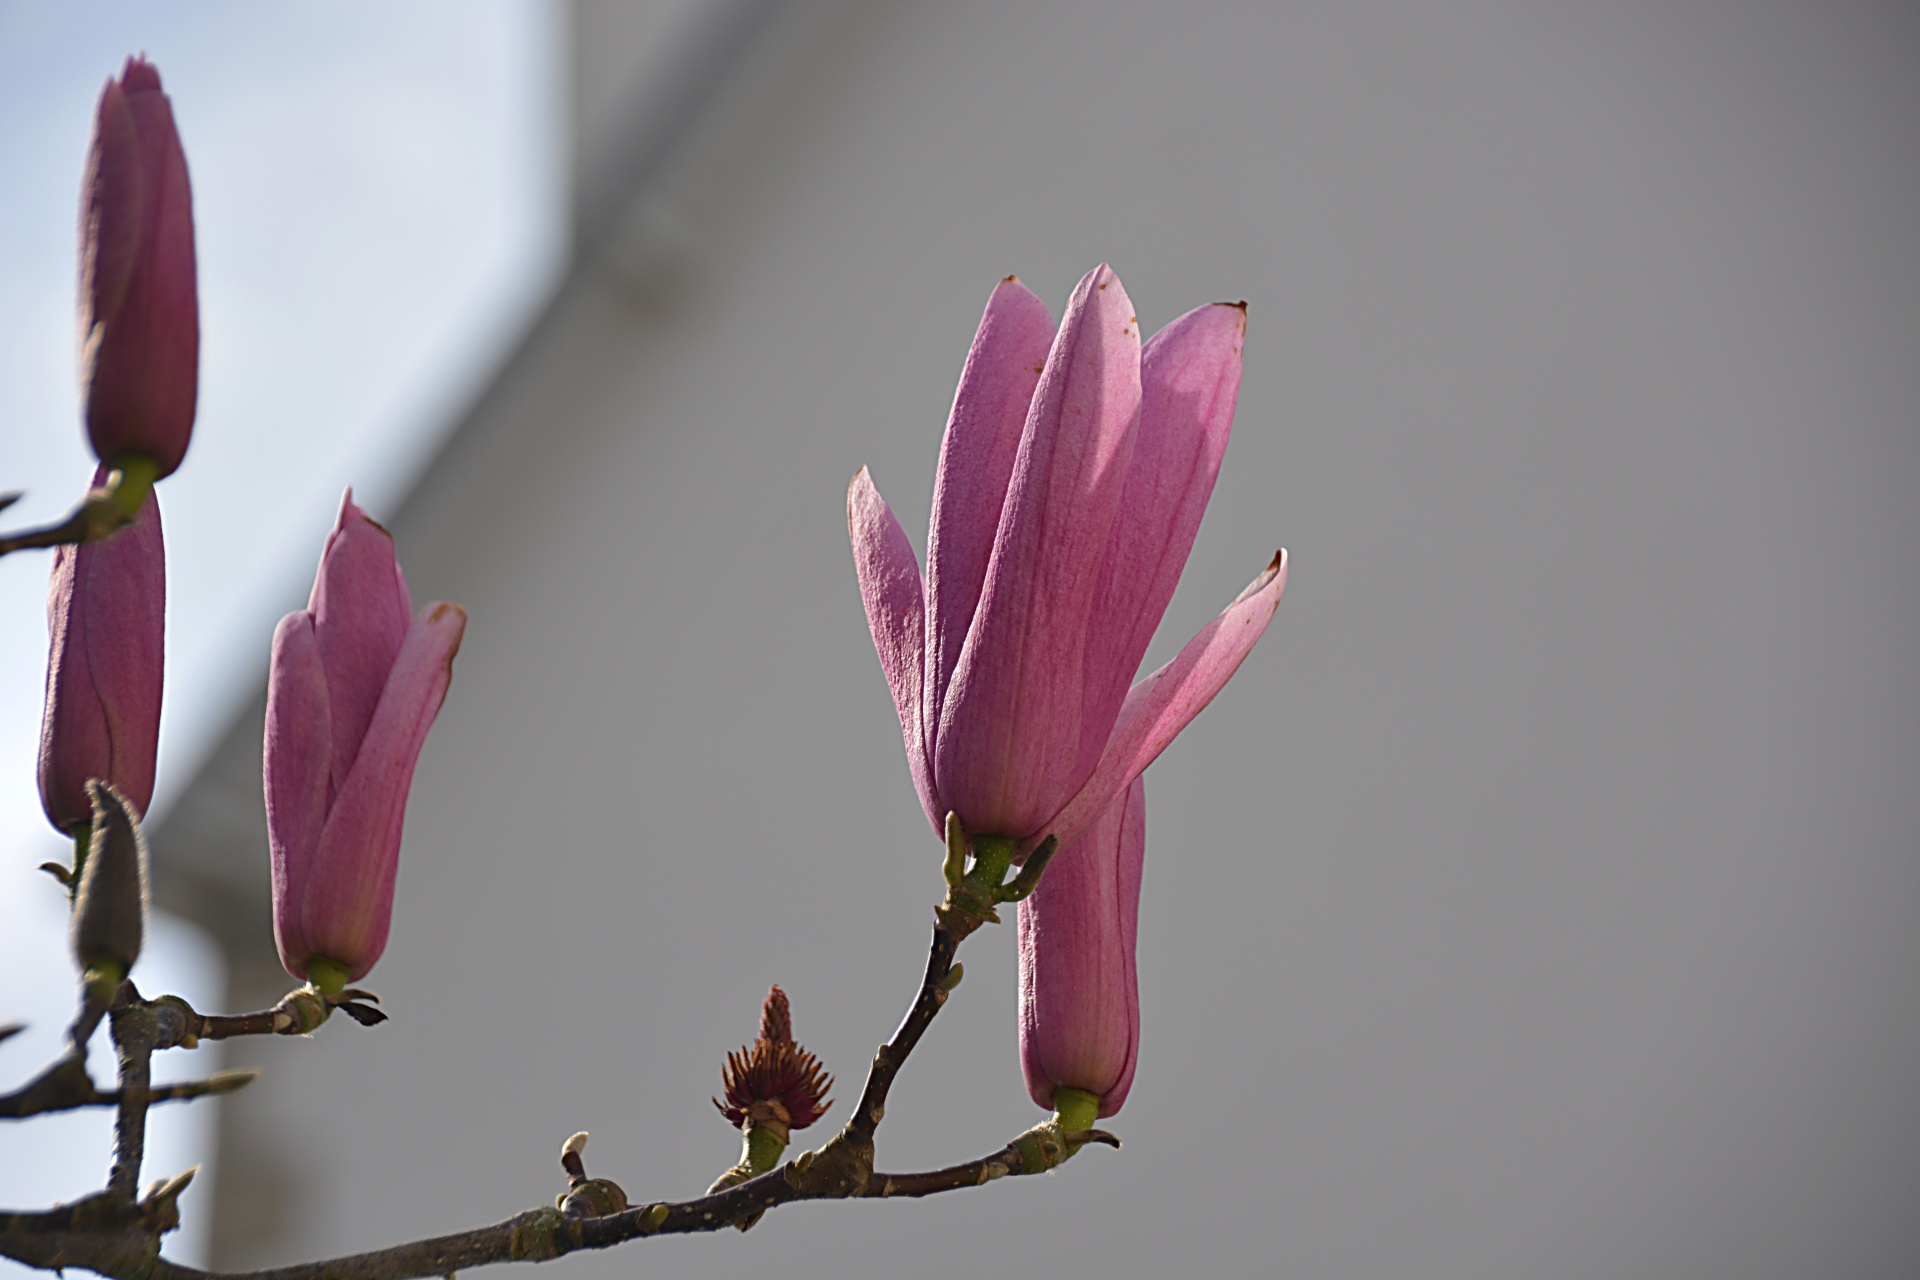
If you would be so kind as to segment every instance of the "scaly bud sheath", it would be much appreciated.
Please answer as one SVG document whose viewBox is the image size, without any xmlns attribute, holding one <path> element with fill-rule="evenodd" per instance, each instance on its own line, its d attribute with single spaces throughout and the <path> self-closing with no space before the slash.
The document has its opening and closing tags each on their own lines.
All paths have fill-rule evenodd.
<svg viewBox="0 0 1920 1280">
<path fill-rule="evenodd" d="M 48 820 L 63 833 L 75 836 L 94 812 L 86 783 L 95 777 L 109 782 L 142 814 L 153 792 L 163 684 L 165 617 L 165 553 L 158 498 L 145 501 L 131 525 L 101 540 L 55 548 L 48 599 L 50 650 L 39 757 L 39 789 Z M 96 485 L 107 475 L 104 465 L 95 474 Z"/>
<path fill-rule="evenodd" d="M 282 619 L 274 634 L 263 754 L 276 939 L 283 964 L 291 974 L 331 989 L 362 978 L 383 952 L 390 922 L 405 806 L 415 763 L 445 695 L 467 617 L 459 606 L 436 601 L 414 613 L 390 535 L 353 503 L 350 489 L 325 547 L 309 606 Z"/>
<path fill-rule="evenodd" d="M 152 460 L 157 479 L 173 473 L 187 450 L 196 410 L 199 336 L 195 255 L 190 186 L 183 150 L 157 70 L 143 59 L 128 59 L 119 80 L 108 80 L 98 104 L 82 190 L 79 289 L 81 368 L 89 439 L 99 460 L 116 466 L 130 455 Z"/>
<path fill-rule="evenodd" d="M 1139 898 L 1145 846 L 1144 779 L 1138 779 L 1075 845 L 1061 849 L 1034 891 L 1019 908 L 1019 1035 L 1023 1072 L 1031 1097 L 1040 1106 L 1059 1110 L 1065 1131 L 1087 1130 L 1095 1118 L 1113 1115 L 1122 1107 L 1133 1078 L 1139 1041 L 1139 1012 L 1135 954 Z M 1095 1100 L 1097 1111 L 1083 1116 L 1074 1109 L 1080 1094 Z"/>
<path fill-rule="evenodd" d="M 1222 688 L 1261 635 L 1285 588 L 1282 556 L 1166 667 L 1129 686 L 1177 583 L 1217 476 L 1237 400 L 1246 316 L 1243 304 L 1215 304 L 1183 315 L 1142 346 L 1133 306 L 1113 271 L 1102 265 L 1079 283 L 1057 332 L 1040 300 L 1011 276 L 991 296 L 961 377 L 938 465 L 924 581 L 912 547 L 864 468 L 849 487 L 848 517 L 857 575 L 877 653 L 892 692 L 917 793 L 936 831 L 951 811 L 969 832 L 1011 837 L 1024 853 L 1050 834 L 1070 846 Z"/>
<path fill-rule="evenodd" d="M 110 785 L 96 780 L 88 784 L 93 813 L 91 846 L 81 874 L 71 920 L 73 953 L 81 969 L 116 984 L 131 970 L 142 950 L 149 895 L 147 850 L 138 815 L 126 798 Z"/>
<path fill-rule="evenodd" d="M 618 1184 L 606 1179 L 593 1179 L 588 1176 L 584 1164 L 583 1154 L 589 1135 L 583 1131 L 573 1134 L 562 1147 L 561 1164 L 569 1179 L 569 1189 L 556 1197 L 556 1207 L 567 1217 L 597 1217 L 624 1211 L 629 1207 L 625 1192 Z"/>
</svg>

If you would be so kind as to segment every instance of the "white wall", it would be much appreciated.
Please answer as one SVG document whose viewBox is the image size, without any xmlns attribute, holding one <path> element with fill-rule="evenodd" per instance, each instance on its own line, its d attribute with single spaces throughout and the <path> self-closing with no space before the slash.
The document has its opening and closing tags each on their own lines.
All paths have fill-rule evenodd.
<svg viewBox="0 0 1920 1280">
<path fill-rule="evenodd" d="M 1227 693 L 1154 769 L 1141 959 L 1145 1036 L 1119 1154 L 1094 1150 L 1057 1175 L 914 1204 L 792 1207 L 742 1237 L 657 1241 L 556 1264 L 567 1275 L 900 1274 L 1451 1276 L 1897 1276 L 1920 1263 L 1916 890 L 1915 405 L 1920 402 L 1916 30 L 1910 11 L 1873 8 L 1157 5 L 804 6 L 653 200 L 673 268 L 583 284 L 396 526 L 415 592 L 468 606 L 469 637 L 416 781 L 391 949 L 372 977 L 395 1021 L 246 1049 L 272 1073 L 235 1111 L 277 1158 L 297 1215 L 226 1262 L 287 1261 L 490 1221 L 552 1197 L 559 1141 L 586 1127 L 591 1167 L 641 1198 L 693 1195 L 735 1156 L 735 1139 L 706 1103 L 770 980 L 792 993 L 798 1034 L 840 1075 L 843 1105 L 917 979 L 940 854 L 915 803 L 851 578 L 841 495 L 864 462 L 912 531 L 923 526 L 939 431 L 978 311 L 995 279 L 1015 270 L 1058 308 L 1081 271 L 1111 260 L 1151 329 L 1206 300 L 1250 299 L 1246 384 L 1226 469 L 1154 662 L 1287 544 L 1294 578 L 1271 633 Z M 1015 1063 L 1010 929 L 968 943 L 968 978 L 895 1091 L 880 1145 L 887 1168 L 925 1167 L 987 1152 L 1036 1119 Z"/>
</svg>

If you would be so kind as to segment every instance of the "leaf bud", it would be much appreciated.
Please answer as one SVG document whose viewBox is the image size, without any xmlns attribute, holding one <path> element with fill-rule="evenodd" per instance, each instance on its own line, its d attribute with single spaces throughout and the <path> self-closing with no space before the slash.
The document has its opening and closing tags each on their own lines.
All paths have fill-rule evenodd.
<svg viewBox="0 0 1920 1280">
<path fill-rule="evenodd" d="M 110 784 L 95 779 L 86 784 L 93 808 L 91 845 L 82 873 L 71 922 L 73 952 L 82 969 L 112 970 L 124 978 L 142 951 L 149 894 L 147 848 L 134 807 Z"/>
</svg>

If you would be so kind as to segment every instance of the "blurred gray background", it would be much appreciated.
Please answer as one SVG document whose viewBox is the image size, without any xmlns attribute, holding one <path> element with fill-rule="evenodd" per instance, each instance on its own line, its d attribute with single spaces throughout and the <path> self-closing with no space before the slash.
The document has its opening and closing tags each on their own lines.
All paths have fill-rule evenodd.
<svg viewBox="0 0 1920 1280">
<path fill-rule="evenodd" d="M 610 3 L 570 5 L 573 258 L 409 495 L 386 508 L 416 598 L 461 601 L 473 623 L 414 785 L 392 945 L 371 978 L 394 1022 L 231 1050 L 269 1073 L 221 1114 L 214 1257 L 236 1267 L 349 1251 L 494 1220 L 553 1196 L 560 1140 L 589 1129 L 588 1165 L 643 1200 L 695 1194 L 738 1148 L 707 1100 L 772 980 L 792 994 L 797 1034 L 842 1077 L 833 1125 L 916 983 L 940 876 L 854 588 L 842 508 L 847 477 L 866 463 L 920 547 L 943 417 L 993 281 L 1016 271 L 1054 306 L 1100 260 L 1118 269 L 1148 330 L 1213 299 L 1251 302 L 1245 382 L 1227 467 L 1149 665 L 1162 661 L 1285 544 L 1292 582 L 1266 639 L 1224 695 L 1153 768 L 1140 953 L 1144 1041 L 1119 1153 L 1094 1149 L 1057 1174 L 914 1203 L 794 1206 L 741 1237 L 660 1240 L 554 1264 L 565 1276 L 1270 1274 L 1335 1277 L 1909 1277 L 1920 1263 L 1920 681 L 1915 678 L 1920 433 L 1920 11 L 1892 5 Z M 1011 928 L 969 942 L 966 979 L 895 1090 L 880 1143 L 885 1168 L 919 1169 L 985 1153 L 1037 1119 L 1015 1064 Z M 237 1008 L 284 990 L 267 931 L 256 702 L 158 826 L 162 899 L 222 939 Z"/>
</svg>

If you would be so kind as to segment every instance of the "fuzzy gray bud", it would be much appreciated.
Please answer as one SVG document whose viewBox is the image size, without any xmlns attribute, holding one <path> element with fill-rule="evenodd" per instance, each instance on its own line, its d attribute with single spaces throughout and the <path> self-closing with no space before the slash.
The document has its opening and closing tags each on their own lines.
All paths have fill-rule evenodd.
<svg viewBox="0 0 1920 1280">
<path fill-rule="evenodd" d="M 84 866 L 72 916 L 72 940 L 75 957 L 84 970 L 108 962 L 118 965 L 121 977 L 131 970 L 142 949 L 149 895 L 147 849 L 136 810 L 112 785 L 96 779 L 86 784 L 93 811 L 91 845 Z"/>
</svg>

